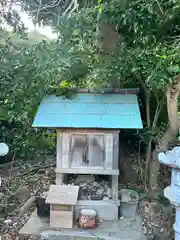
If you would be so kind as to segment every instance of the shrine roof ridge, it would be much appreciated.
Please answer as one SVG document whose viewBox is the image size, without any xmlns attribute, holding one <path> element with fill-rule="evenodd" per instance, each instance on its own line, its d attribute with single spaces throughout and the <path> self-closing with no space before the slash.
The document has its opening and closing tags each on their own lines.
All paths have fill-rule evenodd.
<svg viewBox="0 0 180 240">
<path fill-rule="evenodd" d="M 139 88 L 104 88 L 101 92 L 99 89 L 99 93 L 102 94 L 110 93 L 113 94 L 138 94 L 139 92 Z M 97 92 L 93 89 L 83 88 L 85 89 L 81 88 L 83 89 L 79 89 L 75 92 L 80 93 L 95 93 Z"/>
</svg>

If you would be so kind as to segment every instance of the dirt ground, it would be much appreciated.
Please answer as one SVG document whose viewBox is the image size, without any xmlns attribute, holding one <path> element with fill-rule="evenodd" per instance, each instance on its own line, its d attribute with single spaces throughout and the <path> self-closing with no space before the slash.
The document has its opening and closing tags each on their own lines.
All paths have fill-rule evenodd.
<svg viewBox="0 0 180 240">
<path fill-rule="evenodd" d="M 11 240 L 17 240 L 20 238 L 18 233 L 20 229 L 28 219 L 35 207 L 34 205 L 26 210 L 26 204 L 29 199 L 36 194 L 41 193 L 48 190 L 50 185 L 55 183 L 55 176 L 54 169 L 55 163 L 50 159 L 35 164 L 31 162 L 22 165 L 12 168 L 9 175 L 9 171 L 5 170 L 3 176 L 3 171 L 1 171 L 2 181 L 0 196 L 0 232 L 4 234 L 5 239 Z M 138 211 L 142 218 L 143 219 L 141 228 L 145 236 L 147 236 L 147 239 L 172 240 L 173 238 L 172 224 L 173 220 L 172 208 L 168 203 L 166 206 L 158 200 L 145 198 L 143 194 L 140 193 L 140 199 Z M 122 184 L 118 187 L 123 188 L 139 188 L 142 186 L 136 186 L 136 184 Z"/>
</svg>

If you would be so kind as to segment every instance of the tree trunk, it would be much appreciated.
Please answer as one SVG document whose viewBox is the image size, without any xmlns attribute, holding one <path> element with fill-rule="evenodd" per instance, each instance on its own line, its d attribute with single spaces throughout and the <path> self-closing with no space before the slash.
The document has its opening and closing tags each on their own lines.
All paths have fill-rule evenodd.
<svg viewBox="0 0 180 240">
<path fill-rule="evenodd" d="M 167 150 L 168 148 L 169 143 L 175 139 L 180 127 L 180 123 L 178 113 L 178 98 L 180 94 L 180 76 L 177 76 L 169 87 L 168 87 L 166 95 L 167 103 L 167 107 L 168 115 L 169 125 L 167 130 L 161 139 L 159 144 L 158 148 L 163 150 Z"/>
<path fill-rule="evenodd" d="M 148 128 L 150 128 L 151 124 L 151 120 L 150 105 L 150 93 L 146 85 L 140 75 L 135 75 L 141 85 L 144 90 L 145 95 L 146 109 L 146 123 Z M 148 175 L 149 171 L 148 172 L 149 168 L 149 165 L 151 157 L 151 147 L 153 138 L 151 137 L 149 140 L 146 150 L 145 161 L 145 165 L 144 182 L 144 186 L 147 190 Z"/>
<path fill-rule="evenodd" d="M 147 90 L 145 94 L 146 96 L 146 117 L 147 127 L 150 127 L 151 123 L 150 118 L 150 95 L 148 91 Z"/>
<path fill-rule="evenodd" d="M 155 191 L 157 189 L 158 185 L 158 178 L 160 166 L 160 164 L 157 157 L 157 152 L 158 151 L 154 150 L 151 155 L 151 160 L 149 170 L 149 188 L 151 191 Z"/>
<path fill-rule="evenodd" d="M 117 52 L 118 50 L 118 45 L 120 40 L 120 36 L 113 25 L 106 23 L 101 19 L 100 19 L 98 23 L 98 27 L 97 27 L 99 35 L 100 35 L 101 43 L 103 50 L 105 53 L 111 56 L 112 54 Z"/>
<path fill-rule="evenodd" d="M 157 159 L 157 152 L 154 150 L 153 152 L 149 153 L 149 166 L 148 171 L 149 169 L 148 176 L 148 186 L 150 190 L 155 190 L 157 188 L 158 184 L 159 167 L 160 167 L 159 161 Z M 159 101 L 157 97 L 157 105 L 152 126 L 152 132 L 156 128 L 159 118 L 161 111 L 163 110 L 164 102 L 163 100 Z M 151 144 L 152 142 L 153 138 L 152 140 L 151 138 Z"/>
<path fill-rule="evenodd" d="M 179 130 L 180 124 L 178 114 L 178 99 L 180 92 L 180 76 L 177 76 L 172 83 L 168 88 L 166 94 L 167 106 L 169 125 L 167 131 L 165 132 L 160 141 L 158 147 L 157 145 L 156 150 L 153 151 L 152 156 L 150 167 L 149 182 L 149 186 L 152 191 L 157 189 L 158 183 L 158 177 L 160 165 L 157 156 L 159 150 L 164 150 L 165 152 L 168 148 L 169 142 L 170 142 L 176 139 L 176 136 Z"/>
<path fill-rule="evenodd" d="M 147 189 L 147 181 L 148 183 L 148 188 L 152 188 L 150 187 L 154 184 L 152 183 L 155 176 L 158 175 L 158 172 L 156 168 L 156 164 L 154 164 L 155 160 L 154 162 L 155 157 L 154 152 L 152 155 L 152 142 L 154 137 L 152 136 L 149 140 L 149 141 L 146 152 L 146 157 L 145 176 L 145 186 Z M 160 102 L 157 97 L 157 105 L 155 115 L 154 114 L 154 119 L 152 125 L 152 131 L 153 133 L 157 125 L 159 118 L 161 112 L 163 108 L 163 104 L 164 106 L 162 99 Z"/>
<path fill-rule="evenodd" d="M 151 155 L 151 150 L 152 140 L 154 139 L 150 138 L 149 142 L 146 149 L 145 164 L 145 171 L 144 175 L 145 173 L 144 185 L 146 189 L 148 188 L 147 184 L 149 179 L 148 175 L 149 171 L 148 172 L 150 163 Z"/>
</svg>

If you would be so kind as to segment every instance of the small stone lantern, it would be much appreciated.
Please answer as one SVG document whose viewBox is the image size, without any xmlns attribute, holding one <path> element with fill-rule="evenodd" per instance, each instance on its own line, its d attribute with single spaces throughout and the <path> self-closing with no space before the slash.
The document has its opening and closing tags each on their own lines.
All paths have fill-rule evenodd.
<svg viewBox="0 0 180 240">
<path fill-rule="evenodd" d="M 173 204 L 176 209 L 176 215 L 175 222 L 173 226 L 175 233 L 175 240 L 180 240 L 180 146 L 176 147 L 170 151 L 165 152 L 161 152 L 158 154 L 158 158 L 161 163 L 166 165 L 172 168 L 171 183 L 171 185 L 165 188 L 164 191 L 164 196 Z"/>
</svg>

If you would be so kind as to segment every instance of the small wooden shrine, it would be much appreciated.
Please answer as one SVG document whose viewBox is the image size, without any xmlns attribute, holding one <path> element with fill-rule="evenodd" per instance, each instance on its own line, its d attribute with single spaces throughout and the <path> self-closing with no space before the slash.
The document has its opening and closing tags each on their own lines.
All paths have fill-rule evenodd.
<svg viewBox="0 0 180 240">
<path fill-rule="evenodd" d="M 73 228 L 74 224 L 74 206 L 76 205 L 78 196 L 79 188 L 78 186 L 62 185 L 52 185 L 49 190 L 48 197 L 47 195 L 46 202 L 48 204 L 50 204 L 50 227 L 55 228 Z"/>
<path fill-rule="evenodd" d="M 52 96 L 46 97 L 42 101 L 34 121 L 33 127 L 53 128 L 57 129 L 57 133 L 56 184 L 60 185 L 66 181 L 68 174 L 73 174 L 108 175 L 111 182 L 112 190 L 112 198 L 100 200 L 78 200 L 75 206 L 75 215 L 78 216 L 78 211 L 84 208 L 96 210 L 98 214 L 98 218 L 104 220 L 118 220 L 118 208 L 120 204 L 118 196 L 119 155 L 119 137 L 120 129 L 137 129 L 142 128 L 142 123 L 138 103 L 136 89 L 119 89 L 110 94 L 94 94 L 84 90 L 78 92 L 73 99 L 65 99 L 61 97 Z M 57 214 L 53 209 L 56 204 L 50 199 L 46 201 L 51 204 L 51 218 Z M 50 220 L 53 225 L 55 220 Z M 73 223 L 69 220 L 69 226 Z M 72 217 L 72 207 L 70 211 Z M 74 204 L 68 203 L 72 206 Z"/>
</svg>

